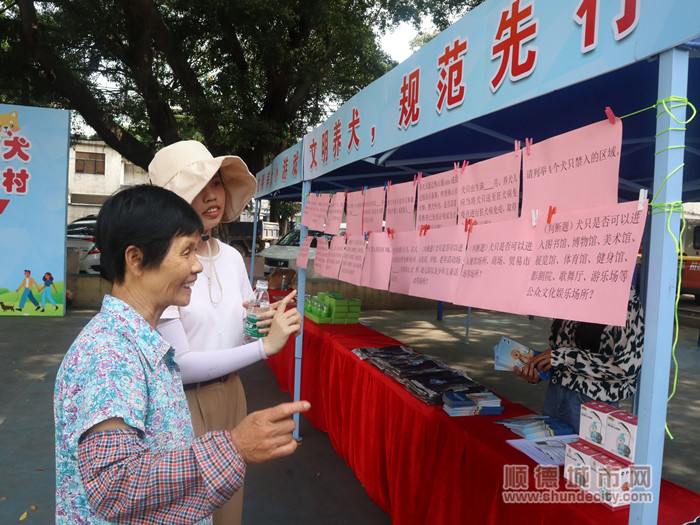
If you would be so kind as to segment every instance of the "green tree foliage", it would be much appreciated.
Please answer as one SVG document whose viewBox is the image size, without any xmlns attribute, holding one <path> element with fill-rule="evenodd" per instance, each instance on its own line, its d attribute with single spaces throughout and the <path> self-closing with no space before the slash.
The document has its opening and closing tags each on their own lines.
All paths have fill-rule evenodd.
<svg viewBox="0 0 700 525">
<path fill-rule="evenodd" d="M 190 137 L 204 142 L 214 154 L 237 152 L 255 172 L 324 119 L 331 107 L 343 102 L 395 65 L 379 48 L 375 29 L 380 32 L 405 20 L 417 25 L 426 16 L 440 29 L 482 0 L 463 1 L 453 0 L 205 0 L 80 0 L 62 1 L 0 0 L 0 80 L 3 86 L 0 102 L 68 108 L 78 112 L 104 141 L 134 163 L 146 169 L 158 145 Z"/>
</svg>

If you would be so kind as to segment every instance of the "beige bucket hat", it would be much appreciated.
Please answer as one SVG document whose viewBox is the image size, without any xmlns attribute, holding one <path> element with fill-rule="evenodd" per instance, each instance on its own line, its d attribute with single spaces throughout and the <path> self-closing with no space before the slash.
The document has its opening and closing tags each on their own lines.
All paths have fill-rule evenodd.
<svg viewBox="0 0 700 525">
<path fill-rule="evenodd" d="M 231 222 L 240 216 L 245 207 L 252 199 L 256 190 L 256 179 L 250 172 L 242 159 L 236 156 L 222 156 L 214 158 L 205 146 L 197 141 L 189 140 L 174 143 L 165 147 L 158 151 L 149 165 L 149 176 L 152 183 L 172 191 L 191 203 L 216 173 L 220 171 L 226 192 L 226 203 L 222 219 L 223 223 Z"/>
</svg>

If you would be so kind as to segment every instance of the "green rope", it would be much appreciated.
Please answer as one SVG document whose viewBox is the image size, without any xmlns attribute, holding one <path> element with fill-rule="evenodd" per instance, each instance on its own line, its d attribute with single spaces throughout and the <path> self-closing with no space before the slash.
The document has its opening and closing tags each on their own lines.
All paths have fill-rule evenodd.
<svg viewBox="0 0 700 525">
<path fill-rule="evenodd" d="M 679 371 L 678 361 L 676 355 L 676 350 L 679 333 L 678 306 L 680 295 L 683 259 L 682 241 L 686 226 L 683 206 L 681 201 L 663 204 L 651 204 L 652 214 L 663 213 L 667 213 L 667 230 L 673 239 L 678 259 L 678 272 L 675 298 L 674 317 L 674 334 L 672 348 L 672 357 L 674 365 L 673 382 L 672 390 L 667 399 L 667 404 L 674 396 L 676 391 Z M 681 213 L 681 227 L 678 239 L 674 234 L 671 228 L 671 218 L 674 213 Z M 674 439 L 666 422 L 665 429 L 670 439 Z"/>
<path fill-rule="evenodd" d="M 655 194 L 650 204 L 652 214 L 667 213 L 667 230 L 673 239 L 678 259 L 678 270 L 674 314 L 674 334 L 672 348 L 672 357 L 674 365 L 673 384 L 671 391 L 667 399 L 667 404 L 674 397 L 677 387 L 679 368 L 676 351 L 679 334 L 678 307 L 680 295 L 683 264 L 683 245 L 682 241 L 686 226 L 683 203 L 679 201 L 670 203 L 656 204 L 655 201 L 666 182 L 677 172 L 685 166 L 682 162 L 678 167 L 668 174 Z M 663 111 L 657 113 L 657 118 L 667 112 L 670 117 L 683 127 L 671 127 L 656 134 L 656 139 L 664 133 L 672 131 L 685 131 L 685 125 L 692 121 L 696 115 L 696 108 L 684 97 L 670 96 L 665 99 L 657 101 L 655 105 L 629 114 L 620 118 L 625 118 L 653 108 L 663 107 Z M 691 116 L 686 121 L 680 121 L 670 110 L 686 106 L 690 106 L 692 110 Z M 681 213 L 681 226 L 678 239 L 674 234 L 671 228 L 671 220 L 673 213 Z M 665 151 L 685 148 L 685 144 L 667 147 L 659 151 L 655 152 L 655 156 Z M 674 439 L 666 421 L 665 430 L 670 439 Z"/>
</svg>

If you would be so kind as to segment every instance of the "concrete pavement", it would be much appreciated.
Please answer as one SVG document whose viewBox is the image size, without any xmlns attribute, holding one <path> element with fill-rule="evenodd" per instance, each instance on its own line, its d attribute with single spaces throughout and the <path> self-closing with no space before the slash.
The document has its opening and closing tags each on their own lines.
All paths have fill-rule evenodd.
<svg viewBox="0 0 700 525">
<path fill-rule="evenodd" d="M 53 388 L 56 372 L 66 350 L 95 310 L 70 310 L 65 318 L 0 317 L 0 353 L 4 366 L 0 368 L 0 441 L 2 448 L 0 463 L 0 523 L 16 523 L 24 512 L 28 513 L 25 523 L 54 523 L 54 469 Z M 267 464 L 251 466 L 247 474 L 244 523 L 269 524 L 390 524 L 390 518 L 372 502 L 345 462 L 335 453 L 326 434 L 318 431 L 301 417 L 302 443 L 293 456 Z M 471 376 L 499 394 L 537 411 L 541 409 L 545 385 L 530 385 L 508 372 L 494 372 L 492 348 L 503 334 L 534 348 L 546 344 L 550 320 L 475 310 L 470 317 L 469 343 L 465 344 L 467 309 L 446 309 L 442 321 L 436 321 L 436 310 L 366 311 L 360 318 L 376 329 L 450 365 L 467 370 Z M 699 448 L 700 408 L 697 379 L 700 368 L 700 349 L 697 345 L 698 328 L 681 327 L 677 356 L 680 366 L 677 395 L 669 404 L 668 423 L 675 440 L 666 439 L 663 477 L 695 491 L 700 491 L 700 455 Z M 289 400 L 289 394 L 279 391 L 276 381 L 265 363 L 259 362 L 241 372 L 251 411 Z"/>
</svg>

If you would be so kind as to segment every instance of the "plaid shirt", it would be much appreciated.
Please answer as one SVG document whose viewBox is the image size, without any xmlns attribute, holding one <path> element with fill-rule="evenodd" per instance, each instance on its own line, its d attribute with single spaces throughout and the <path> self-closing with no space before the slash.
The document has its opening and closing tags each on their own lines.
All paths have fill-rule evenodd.
<svg viewBox="0 0 700 525">
<path fill-rule="evenodd" d="M 180 451 L 165 453 L 153 453 L 135 429 L 98 432 L 88 435 L 81 443 L 78 450 L 79 471 L 88 500 L 96 513 L 112 521 L 143 524 L 191 524 L 209 515 L 226 502 L 243 483 L 245 468 L 240 456 L 236 453 L 228 431 L 210 432 L 195 440 L 192 447 Z"/>
<path fill-rule="evenodd" d="M 193 523 L 199 520 L 210 523 L 208 516 L 240 486 L 245 466 L 227 433 L 217 433 L 195 440 L 179 371 L 170 345 L 129 305 L 107 294 L 100 311 L 83 330 L 66 354 L 57 376 L 54 397 L 54 411 L 56 435 L 56 523 L 62 525 L 105 523 L 110 520 L 126 523 Z M 112 418 L 121 418 L 131 429 L 90 434 L 84 440 L 82 435 L 96 424 Z"/>
</svg>

